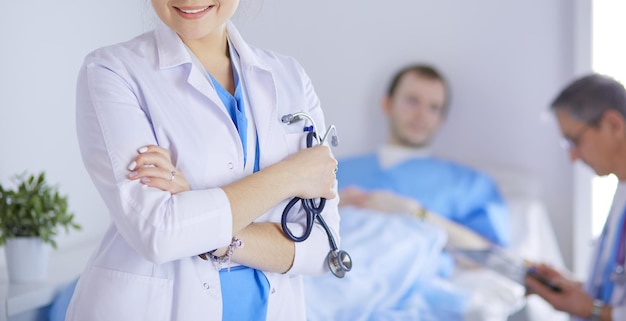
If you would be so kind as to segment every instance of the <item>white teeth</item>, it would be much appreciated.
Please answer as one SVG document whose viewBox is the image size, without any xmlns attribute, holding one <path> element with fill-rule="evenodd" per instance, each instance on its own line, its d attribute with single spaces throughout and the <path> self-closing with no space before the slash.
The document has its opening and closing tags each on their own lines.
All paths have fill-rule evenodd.
<svg viewBox="0 0 626 321">
<path fill-rule="evenodd" d="M 190 10 L 178 9 L 184 13 L 191 14 L 193 14 L 201 12 L 206 10 L 210 7 L 205 7 L 205 8 L 193 10 Z"/>
</svg>

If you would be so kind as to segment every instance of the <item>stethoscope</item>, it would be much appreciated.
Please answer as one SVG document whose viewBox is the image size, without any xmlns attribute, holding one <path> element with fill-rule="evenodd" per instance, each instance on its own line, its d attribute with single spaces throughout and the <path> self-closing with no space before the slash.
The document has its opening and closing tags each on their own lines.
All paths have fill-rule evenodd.
<svg viewBox="0 0 626 321">
<path fill-rule="evenodd" d="M 286 236 L 291 240 L 295 242 L 301 242 L 307 239 L 311 233 L 316 219 L 324 229 L 328 237 L 331 249 L 327 257 L 327 263 L 332 274 L 339 278 L 343 278 L 352 268 L 352 261 L 350 255 L 345 251 L 339 250 L 332 234 L 321 214 L 324 208 L 326 200 L 325 198 L 321 198 L 317 201 L 313 199 L 303 199 L 295 196 L 286 206 L 283 212 L 281 223 L 282 228 Z M 304 119 L 308 120 L 312 125 L 307 127 L 305 122 L 304 132 L 307 132 L 306 139 L 307 148 L 313 147 L 313 141 L 316 140 L 318 145 L 322 145 L 332 131 L 331 142 L 333 146 L 338 146 L 338 141 L 336 133 L 336 129 L 334 125 L 329 126 L 325 134 L 321 137 L 317 134 L 315 122 L 309 114 L 302 112 L 284 115 L 281 119 L 282 122 L 288 125 Z M 289 229 L 287 225 L 287 218 L 290 211 L 295 204 L 300 201 L 306 214 L 306 225 L 305 230 L 302 236 L 295 236 Z"/>
<path fill-rule="evenodd" d="M 606 266 L 603 275 L 603 281 L 600 293 L 602 302 L 610 302 L 611 297 L 616 284 L 624 286 L 626 283 L 626 256 L 625 252 L 626 232 L 626 209 L 622 214 L 619 226 L 621 229 L 617 235 L 613 248 L 614 250 L 610 259 L 609 260 L 611 263 Z M 603 233 L 599 250 L 601 256 L 606 240 L 606 233 Z"/>
</svg>

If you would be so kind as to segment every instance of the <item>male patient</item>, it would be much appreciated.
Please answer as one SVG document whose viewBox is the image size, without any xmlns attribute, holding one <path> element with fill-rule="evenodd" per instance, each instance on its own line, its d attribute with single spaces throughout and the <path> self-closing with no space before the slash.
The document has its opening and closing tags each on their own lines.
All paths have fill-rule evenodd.
<svg viewBox="0 0 626 321">
<path fill-rule="evenodd" d="M 389 192 L 415 200 L 423 209 L 440 215 L 452 221 L 467 227 L 491 242 L 503 246 L 508 242 L 508 217 L 505 205 L 493 181 L 488 177 L 466 166 L 437 158 L 431 155 L 428 146 L 434 136 L 441 127 L 448 112 L 449 89 L 443 76 L 433 67 L 425 65 L 413 65 L 400 70 L 394 77 L 382 102 L 382 108 L 389 121 L 390 134 L 388 143 L 380 147 L 376 153 L 340 160 L 337 175 L 340 192 L 341 206 L 351 206 L 367 207 L 368 200 L 383 191 Z"/>
</svg>

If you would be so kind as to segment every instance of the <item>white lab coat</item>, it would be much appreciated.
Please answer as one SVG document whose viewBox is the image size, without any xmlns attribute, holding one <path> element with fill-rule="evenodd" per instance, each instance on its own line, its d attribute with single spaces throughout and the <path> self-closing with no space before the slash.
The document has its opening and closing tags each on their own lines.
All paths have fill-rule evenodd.
<svg viewBox="0 0 626 321">
<path fill-rule="evenodd" d="M 221 187 L 245 176 L 240 138 L 222 103 L 202 69 L 193 64 L 191 55 L 174 31 L 160 22 L 156 29 L 128 42 L 100 49 L 88 55 L 79 76 L 77 91 L 77 129 L 81 153 L 88 172 L 109 209 L 112 222 L 81 277 L 69 308 L 67 320 L 85 321 L 158 320 L 223 320 L 219 273 L 213 263 L 201 259 L 196 255 L 228 244 L 231 239 L 232 224 L 230 204 Z M 230 21 L 227 28 L 230 41 L 240 56 L 242 82 L 247 93 L 246 104 L 251 108 L 260 146 L 260 169 L 266 167 L 305 147 L 303 124 L 287 125 L 280 122 L 282 115 L 302 111 L 310 112 L 320 128 L 325 128 L 322 110 L 309 78 L 295 59 L 250 47 L 245 43 Z M 309 239 L 295 245 L 295 257 L 292 268 L 286 274 L 266 273 L 270 286 L 267 320 L 305 320 L 302 275 L 316 275 L 327 271 L 325 258 L 330 248 L 324 229 L 317 225 Z M 184 173 L 192 190 L 174 195 L 127 179 L 129 163 L 137 156 L 137 147 L 156 144 L 170 151 L 175 165 Z M 327 201 L 324 217 L 338 242 L 338 224 L 337 199 Z M 256 220 L 279 222 L 286 200 Z M 291 230 L 297 235 L 303 231 L 304 215 L 292 213 L 295 223 L 290 223 Z"/>
<path fill-rule="evenodd" d="M 622 227 L 618 225 L 626 205 L 626 182 L 620 182 L 616 191 L 609 216 L 607 219 L 604 233 L 607 235 L 606 245 L 603 253 L 599 253 L 600 249 L 600 242 L 596 242 L 595 248 L 592 254 L 591 268 L 589 276 L 585 284 L 585 288 L 586 292 L 593 296 L 597 293 L 602 281 L 606 265 L 611 263 L 609 258 L 617 249 L 614 247 L 615 241 L 620 235 L 619 231 Z M 614 321 L 626 321 L 626 286 L 623 284 L 616 283 L 609 304 L 613 307 L 612 316 Z M 575 318 L 575 320 L 585 320 L 583 319 Z"/>
</svg>

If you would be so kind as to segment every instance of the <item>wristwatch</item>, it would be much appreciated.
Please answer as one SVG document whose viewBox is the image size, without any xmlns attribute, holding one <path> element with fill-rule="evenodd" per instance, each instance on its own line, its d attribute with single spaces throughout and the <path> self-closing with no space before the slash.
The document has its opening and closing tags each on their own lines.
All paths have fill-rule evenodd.
<svg viewBox="0 0 626 321">
<path fill-rule="evenodd" d="M 411 214 L 412 216 L 421 220 L 424 220 L 428 215 L 428 213 L 426 209 L 420 206 L 420 207 L 412 211 Z"/>
<path fill-rule="evenodd" d="M 604 304 L 601 300 L 594 300 L 592 310 L 590 316 L 588 320 L 593 321 L 600 321 L 601 317 L 602 311 L 605 305 Z"/>
</svg>

